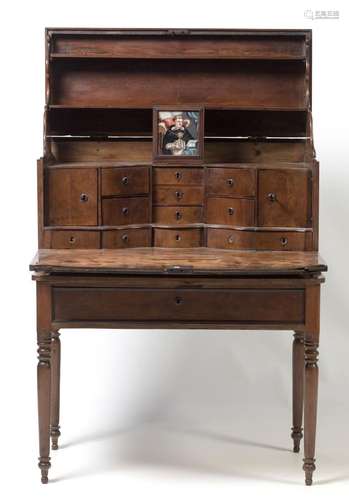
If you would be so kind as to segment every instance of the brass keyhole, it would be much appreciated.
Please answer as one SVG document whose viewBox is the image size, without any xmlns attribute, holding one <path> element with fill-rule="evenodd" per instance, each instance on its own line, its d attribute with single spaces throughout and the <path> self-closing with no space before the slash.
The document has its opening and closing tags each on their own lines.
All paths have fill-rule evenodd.
<svg viewBox="0 0 349 500">
<path fill-rule="evenodd" d="M 177 199 L 181 199 L 183 197 L 184 193 L 180 191 L 176 191 L 176 192 L 175 194 Z"/>
<path fill-rule="evenodd" d="M 234 179 L 230 178 L 228 179 L 227 180 L 227 184 L 232 187 L 234 184 Z"/>
<path fill-rule="evenodd" d="M 74 236 L 71 236 L 69 239 L 69 243 L 72 244 L 74 244 L 76 240 Z"/>
<path fill-rule="evenodd" d="M 126 243 L 128 240 L 128 235 L 127 234 L 123 234 L 122 237 L 122 241 Z"/>
<path fill-rule="evenodd" d="M 176 304 L 179 305 L 183 303 L 183 298 L 181 297 L 176 297 L 175 300 Z"/>
<path fill-rule="evenodd" d="M 277 197 L 275 193 L 271 192 L 270 194 L 269 192 L 267 196 L 270 202 L 275 202 L 277 199 Z"/>
<path fill-rule="evenodd" d="M 228 209 L 228 213 L 229 215 L 233 215 L 234 213 L 234 208 L 230 207 Z"/>
<path fill-rule="evenodd" d="M 87 202 L 88 200 L 88 195 L 84 193 L 83 192 L 80 196 L 80 201 L 83 202 Z"/>
<path fill-rule="evenodd" d="M 183 177 L 182 176 L 181 172 L 178 172 L 178 170 L 175 174 L 176 179 L 179 180 Z"/>
<path fill-rule="evenodd" d="M 127 185 L 129 181 L 127 176 L 126 176 L 122 178 L 122 183 L 123 185 Z"/>
<path fill-rule="evenodd" d="M 286 246 L 288 243 L 288 238 L 286 237 L 282 237 L 281 236 L 280 241 L 282 245 L 282 246 Z"/>
<path fill-rule="evenodd" d="M 182 218 L 182 214 L 178 211 L 176 211 L 176 220 L 180 220 Z"/>
<path fill-rule="evenodd" d="M 129 211 L 130 210 L 126 207 L 122 208 L 122 211 L 123 215 L 126 215 L 124 216 L 128 215 Z"/>
<path fill-rule="evenodd" d="M 181 240 L 181 236 L 178 234 L 176 234 L 176 241 L 180 241 Z"/>
</svg>

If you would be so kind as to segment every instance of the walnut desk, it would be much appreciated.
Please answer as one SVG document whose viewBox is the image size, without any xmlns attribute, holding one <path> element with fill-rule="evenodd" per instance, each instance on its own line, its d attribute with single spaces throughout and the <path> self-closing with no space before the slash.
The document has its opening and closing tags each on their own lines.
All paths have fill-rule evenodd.
<svg viewBox="0 0 349 500">
<path fill-rule="evenodd" d="M 38 252 L 30 266 L 37 289 L 38 401 L 41 481 L 47 483 L 50 464 L 50 443 L 57 450 L 59 437 L 60 349 L 60 328 L 276 329 L 293 331 L 293 450 L 298 453 L 304 429 L 304 469 L 307 486 L 311 484 L 315 463 L 315 437 L 317 404 L 320 289 L 327 268 L 318 253 L 319 166 L 313 144 L 311 104 L 311 30 L 174 30 L 50 29 L 46 29 L 46 102 L 44 116 L 44 155 L 38 162 Z"/>
</svg>

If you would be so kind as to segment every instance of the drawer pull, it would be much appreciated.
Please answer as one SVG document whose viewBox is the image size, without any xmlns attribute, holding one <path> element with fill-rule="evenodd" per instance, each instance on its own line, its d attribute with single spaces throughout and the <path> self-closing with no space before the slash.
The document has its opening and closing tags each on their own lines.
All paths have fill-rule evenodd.
<svg viewBox="0 0 349 500">
<path fill-rule="evenodd" d="M 123 234 L 121 238 L 123 242 L 127 243 L 129 238 L 128 239 L 128 235 L 127 234 Z"/>
<path fill-rule="evenodd" d="M 286 237 L 281 237 L 280 240 L 282 246 L 286 246 L 288 243 L 288 238 Z"/>
<path fill-rule="evenodd" d="M 176 305 L 181 305 L 183 302 L 183 298 L 181 297 L 176 297 L 175 299 Z"/>
<path fill-rule="evenodd" d="M 177 171 L 175 174 L 176 179 L 179 181 L 182 177 L 182 173 Z"/>
<path fill-rule="evenodd" d="M 228 236 L 227 240 L 229 244 L 235 243 L 234 242 L 234 237 L 235 236 L 232 235 Z"/>
<path fill-rule="evenodd" d="M 127 216 L 129 212 L 129 209 L 127 207 L 123 207 L 125 208 L 122 208 L 122 211 L 123 215 Z"/>
<path fill-rule="evenodd" d="M 228 185 L 232 187 L 234 184 L 234 179 L 232 178 L 228 178 L 230 179 L 226 179 L 228 180 L 226 181 Z"/>
<path fill-rule="evenodd" d="M 72 235 L 69 239 L 69 243 L 72 244 L 74 244 L 76 242 L 76 238 L 73 236 Z"/>
<path fill-rule="evenodd" d="M 122 183 L 123 185 L 127 185 L 129 181 L 127 176 L 124 176 L 122 179 Z"/>
<path fill-rule="evenodd" d="M 182 199 L 184 194 L 184 193 L 180 191 L 176 191 L 175 195 L 177 199 Z"/>
<path fill-rule="evenodd" d="M 87 202 L 88 200 L 88 195 L 84 193 L 80 194 L 80 201 L 83 202 Z"/>
<path fill-rule="evenodd" d="M 277 197 L 275 193 L 271 192 L 272 193 L 268 193 L 267 197 L 270 202 L 275 202 L 277 199 Z"/>
<path fill-rule="evenodd" d="M 181 212 L 177 211 L 176 212 L 175 217 L 176 215 L 176 220 L 178 220 L 182 219 L 182 216 Z"/>
<path fill-rule="evenodd" d="M 233 215 L 234 213 L 234 208 L 230 207 L 228 209 L 228 213 L 229 215 Z"/>
<path fill-rule="evenodd" d="M 175 236 L 176 240 L 176 241 L 180 241 L 181 239 L 181 235 L 180 234 L 176 234 L 176 238 Z"/>
</svg>

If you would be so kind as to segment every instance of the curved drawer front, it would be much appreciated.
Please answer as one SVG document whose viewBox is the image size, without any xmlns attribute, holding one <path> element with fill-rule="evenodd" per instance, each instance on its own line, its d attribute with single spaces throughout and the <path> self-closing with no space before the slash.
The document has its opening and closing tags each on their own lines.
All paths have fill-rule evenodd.
<svg viewBox="0 0 349 500">
<path fill-rule="evenodd" d="M 250 226 L 254 225 L 254 219 L 255 201 L 247 199 L 218 198 L 207 198 L 207 204 L 206 215 L 207 223 L 212 224 L 233 225 Z"/>
<path fill-rule="evenodd" d="M 163 224 L 189 224 L 198 223 L 202 222 L 202 207 L 190 206 L 177 206 L 172 207 L 153 207 L 153 219 L 154 223 Z"/>
<path fill-rule="evenodd" d="M 153 192 L 153 203 L 157 205 L 162 205 L 166 206 L 173 205 L 202 205 L 204 200 L 204 188 L 200 186 L 165 186 L 160 187 L 156 187 Z"/>
<path fill-rule="evenodd" d="M 151 229 L 145 228 L 129 228 L 127 229 L 120 229 L 104 231 L 102 233 L 102 248 L 121 248 L 144 247 L 149 247 L 151 244 Z"/>
<path fill-rule="evenodd" d="M 254 249 L 259 250 L 301 251 L 306 250 L 306 232 L 278 231 L 272 231 L 268 232 L 262 231 L 243 231 L 231 229 L 224 229 L 208 228 L 207 235 L 207 246 L 213 248 L 217 248 L 241 250 L 250 250 Z"/>
<path fill-rule="evenodd" d="M 157 247 L 185 248 L 190 247 L 197 247 L 201 246 L 202 242 L 202 234 L 201 229 L 197 228 L 190 228 L 182 229 L 180 228 L 172 229 L 154 228 L 154 246 Z"/>
<path fill-rule="evenodd" d="M 304 289 L 291 290 L 287 289 L 207 289 L 203 290 L 193 289 L 143 289 L 101 288 L 73 288 L 55 287 L 53 293 L 53 312 L 55 321 L 167 321 L 178 322 L 183 321 L 204 322 L 233 322 L 300 323 L 304 323 Z"/>
</svg>

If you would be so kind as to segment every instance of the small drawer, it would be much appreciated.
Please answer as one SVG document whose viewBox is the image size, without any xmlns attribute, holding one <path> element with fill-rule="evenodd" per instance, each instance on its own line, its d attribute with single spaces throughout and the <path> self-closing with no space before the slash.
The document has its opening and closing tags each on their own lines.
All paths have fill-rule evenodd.
<svg viewBox="0 0 349 500">
<path fill-rule="evenodd" d="M 116 167 L 114 168 L 102 168 L 102 182 L 101 184 L 102 196 L 124 195 L 145 194 L 149 192 L 149 167 Z"/>
<path fill-rule="evenodd" d="M 245 231 L 224 229 L 208 228 L 207 233 L 207 246 L 213 248 L 243 250 L 255 249 L 255 232 L 249 231 Z"/>
<path fill-rule="evenodd" d="M 284 232 L 280 231 L 274 232 L 256 232 L 256 250 L 269 250 L 302 251 L 306 250 L 306 232 Z"/>
<path fill-rule="evenodd" d="M 208 224 L 236 225 L 245 226 L 250 226 L 254 225 L 255 204 L 254 200 L 238 198 L 235 199 L 231 198 L 207 198 L 206 220 Z"/>
<path fill-rule="evenodd" d="M 153 180 L 154 184 L 159 185 L 201 185 L 203 182 L 203 168 L 178 168 L 158 167 L 153 169 Z"/>
<path fill-rule="evenodd" d="M 104 231 L 102 233 L 102 248 L 110 248 L 108 249 L 118 248 L 147 247 L 151 246 L 151 230 L 147 228 L 132 228 L 123 230 L 123 229 Z"/>
<path fill-rule="evenodd" d="M 256 173 L 254 169 L 222 168 L 215 167 L 207 169 L 207 185 L 208 193 L 217 195 L 232 196 L 252 197 L 256 195 Z"/>
<path fill-rule="evenodd" d="M 154 246 L 157 247 L 185 248 L 192 247 L 197 247 L 201 246 L 201 230 L 196 228 L 176 229 L 170 229 L 154 228 Z"/>
<path fill-rule="evenodd" d="M 181 207 L 153 207 L 153 219 L 154 223 L 163 224 L 189 224 L 198 223 L 202 222 L 202 207 L 198 206 L 188 206 L 190 207 L 185 206 Z"/>
<path fill-rule="evenodd" d="M 100 231 L 84 231 L 56 230 L 54 231 L 47 231 L 47 233 L 50 233 L 50 248 L 55 249 L 96 249 L 100 248 Z"/>
<path fill-rule="evenodd" d="M 168 206 L 173 205 L 202 205 L 204 196 L 204 187 L 169 186 L 167 187 L 155 187 L 153 191 L 153 204 Z"/>
<path fill-rule="evenodd" d="M 107 198 L 102 200 L 102 217 L 104 225 L 119 225 L 140 224 L 149 222 L 149 216 L 150 212 L 149 207 L 149 201 L 148 197 L 131 197 L 129 198 Z"/>
</svg>

